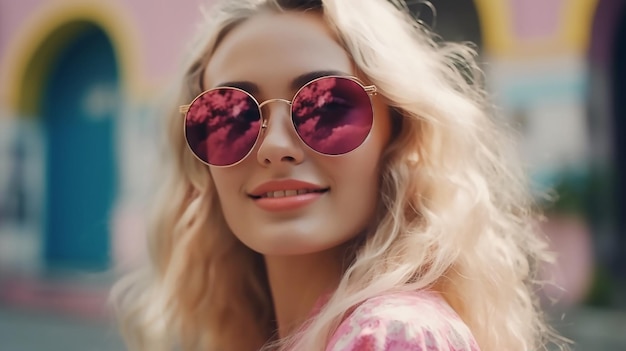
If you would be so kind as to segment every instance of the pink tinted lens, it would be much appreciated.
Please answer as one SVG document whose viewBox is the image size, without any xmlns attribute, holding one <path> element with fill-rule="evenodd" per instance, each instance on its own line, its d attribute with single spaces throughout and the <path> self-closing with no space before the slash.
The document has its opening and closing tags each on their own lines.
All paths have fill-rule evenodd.
<svg viewBox="0 0 626 351">
<path fill-rule="evenodd" d="M 252 97 L 239 89 L 229 88 L 219 88 L 203 93 L 193 101 L 186 116 L 185 125 L 185 136 L 190 148 L 198 158 L 211 165 L 218 166 L 225 166 L 234 164 L 246 157 L 253 148 L 259 133 L 261 120 L 258 105 Z"/>
<path fill-rule="evenodd" d="M 311 82 L 302 88 L 294 99 L 292 107 L 292 116 L 294 125 L 302 140 L 310 147 L 318 152 L 329 155 L 339 155 L 352 151 L 362 144 L 370 132 L 373 122 L 373 114 L 371 102 L 367 93 L 361 85 L 351 79 L 340 77 L 325 77 Z"/>
</svg>

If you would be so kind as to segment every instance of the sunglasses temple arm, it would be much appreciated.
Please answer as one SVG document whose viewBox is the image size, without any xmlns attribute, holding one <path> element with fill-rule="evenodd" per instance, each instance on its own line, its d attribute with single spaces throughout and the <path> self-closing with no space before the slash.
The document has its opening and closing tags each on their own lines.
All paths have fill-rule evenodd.
<svg viewBox="0 0 626 351">
<path fill-rule="evenodd" d="M 179 106 L 179 111 L 181 114 L 185 114 L 189 111 L 190 105 L 181 105 L 183 106 Z"/>
</svg>

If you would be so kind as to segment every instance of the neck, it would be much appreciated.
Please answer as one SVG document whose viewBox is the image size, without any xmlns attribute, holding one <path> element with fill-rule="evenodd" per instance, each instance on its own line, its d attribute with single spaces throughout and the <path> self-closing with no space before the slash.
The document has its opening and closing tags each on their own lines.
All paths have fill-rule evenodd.
<svg viewBox="0 0 626 351">
<path fill-rule="evenodd" d="M 326 251 L 298 256 L 265 256 L 265 262 L 277 320 L 279 338 L 287 337 L 295 331 L 311 316 L 311 312 L 319 298 L 323 295 L 331 292 L 337 287 L 343 272 L 342 266 L 345 252 L 345 246 L 340 246 Z"/>
</svg>

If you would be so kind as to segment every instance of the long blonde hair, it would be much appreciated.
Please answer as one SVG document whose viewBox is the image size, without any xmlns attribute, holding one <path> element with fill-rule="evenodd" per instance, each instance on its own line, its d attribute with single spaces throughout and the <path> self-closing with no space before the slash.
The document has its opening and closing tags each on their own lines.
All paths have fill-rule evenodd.
<svg viewBox="0 0 626 351">
<path fill-rule="evenodd" d="M 275 345 L 302 350 L 321 350 L 350 307 L 387 291 L 438 289 L 471 330 L 483 351 L 544 349 L 552 335 L 541 314 L 533 294 L 535 268 L 546 258 L 544 241 L 535 233 L 533 204 L 523 172 L 512 147 L 510 134 L 493 118 L 472 48 L 464 44 L 443 42 L 415 22 L 401 1 L 369 0 L 230 0 L 214 5 L 194 44 L 182 82 L 179 104 L 187 103 L 201 92 L 201 73 L 221 39 L 232 27 L 262 11 L 317 11 L 328 22 L 361 73 L 377 86 L 401 125 L 382 158 L 380 203 L 373 231 L 364 235 L 338 287 L 324 308 L 296 335 Z M 255 350 L 267 345 L 275 330 L 273 307 L 262 257 L 239 242 L 230 231 L 223 218 L 208 168 L 192 157 L 184 142 L 181 115 L 174 111 L 169 120 L 168 128 L 171 145 L 171 172 L 158 203 L 149 238 L 149 263 L 118 283 L 113 292 L 123 331 L 132 350 L 168 350 L 179 345 L 184 349 L 223 350 Z"/>
</svg>

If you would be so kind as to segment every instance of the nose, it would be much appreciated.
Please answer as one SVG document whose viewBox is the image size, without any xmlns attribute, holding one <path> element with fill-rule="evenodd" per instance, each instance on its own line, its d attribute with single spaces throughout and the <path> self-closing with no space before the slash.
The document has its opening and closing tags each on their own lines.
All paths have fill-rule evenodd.
<svg viewBox="0 0 626 351">
<path fill-rule="evenodd" d="M 286 100 L 285 103 L 272 103 L 265 106 L 263 113 L 263 127 L 260 138 L 260 143 L 257 154 L 257 160 L 262 166 L 276 165 L 288 163 L 293 164 L 298 164 L 302 162 L 304 158 L 304 151 L 291 121 L 290 114 L 290 106 Z M 283 102 L 281 99 L 275 102 Z"/>
</svg>

